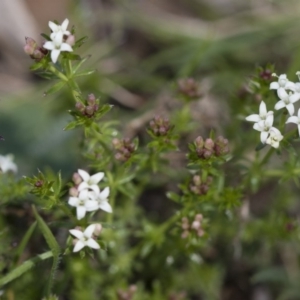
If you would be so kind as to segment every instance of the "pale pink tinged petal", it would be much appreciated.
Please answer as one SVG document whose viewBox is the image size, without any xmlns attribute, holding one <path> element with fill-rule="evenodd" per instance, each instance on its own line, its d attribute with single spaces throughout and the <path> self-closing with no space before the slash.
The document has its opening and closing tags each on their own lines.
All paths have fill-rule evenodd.
<svg viewBox="0 0 300 300">
<path fill-rule="evenodd" d="M 91 238 L 93 234 L 96 227 L 96 224 L 92 224 L 90 225 L 85 229 L 84 234 L 85 237 Z"/>
<path fill-rule="evenodd" d="M 73 250 L 73 252 L 77 252 L 84 248 L 85 246 L 85 244 L 81 241 L 80 240 L 78 241 L 77 242 Z"/>
<path fill-rule="evenodd" d="M 299 122 L 299 118 L 295 116 L 292 116 L 288 118 L 286 122 L 287 123 L 293 123 L 298 124 Z"/>
<path fill-rule="evenodd" d="M 291 103 L 286 106 L 286 107 L 288 111 L 291 116 L 294 114 L 294 105 Z"/>
<path fill-rule="evenodd" d="M 296 93 L 292 95 L 289 97 L 291 103 L 294 103 L 300 99 L 300 93 Z"/>
<path fill-rule="evenodd" d="M 259 112 L 260 116 L 265 116 L 267 114 L 267 110 L 266 105 L 264 101 L 261 101 L 259 109 Z"/>
<path fill-rule="evenodd" d="M 279 83 L 277 82 L 272 82 L 270 85 L 270 89 L 276 89 L 276 91 L 279 87 Z"/>
<path fill-rule="evenodd" d="M 48 50 L 53 50 L 55 48 L 53 42 L 49 41 L 48 41 L 44 43 L 43 48 L 47 49 Z"/>
<path fill-rule="evenodd" d="M 88 181 L 92 184 L 96 184 L 100 182 L 103 178 L 104 177 L 104 173 L 102 172 L 98 172 L 100 173 L 97 173 L 93 175 L 90 177 L 90 181 Z"/>
<path fill-rule="evenodd" d="M 60 47 L 61 51 L 73 52 L 71 51 L 73 51 L 72 47 L 68 44 L 66 43 L 62 43 L 61 48 Z"/>
<path fill-rule="evenodd" d="M 93 185 L 88 187 L 93 190 L 97 195 L 100 193 L 100 189 L 97 185 Z"/>
<path fill-rule="evenodd" d="M 259 122 L 260 120 L 260 116 L 256 114 L 251 114 L 253 115 L 250 115 L 244 119 L 248 120 L 246 121 L 255 122 Z"/>
<path fill-rule="evenodd" d="M 90 200 L 86 201 L 85 206 L 85 207 L 87 211 L 91 211 L 98 210 L 98 203 L 97 201 Z"/>
<path fill-rule="evenodd" d="M 76 197 L 70 197 L 68 203 L 68 204 L 72 206 L 77 207 L 79 203 L 79 199 Z"/>
<path fill-rule="evenodd" d="M 84 218 L 84 217 L 86 213 L 86 208 L 83 206 L 78 206 L 77 209 L 77 219 L 80 220 L 83 218 Z"/>
<path fill-rule="evenodd" d="M 90 179 L 90 175 L 85 171 L 80 169 L 78 169 L 78 172 L 80 176 L 81 176 L 84 181 L 88 181 Z"/>
<path fill-rule="evenodd" d="M 108 197 L 110 192 L 110 188 L 108 187 L 106 187 L 99 195 L 98 197 L 101 199 L 107 199 L 107 197 Z"/>
<path fill-rule="evenodd" d="M 88 189 L 89 188 L 89 184 L 88 186 L 87 182 L 83 181 L 85 182 L 81 182 L 78 187 L 78 189 L 77 187 L 78 191 L 83 191 L 84 189 Z"/>
<path fill-rule="evenodd" d="M 56 49 L 55 49 L 51 51 L 51 58 L 53 63 L 56 63 L 60 53 L 60 51 Z"/>
<path fill-rule="evenodd" d="M 98 243 L 93 239 L 89 239 L 86 243 L 87 246 L 94 249 L 100 249 L 100 247 Z"/>
<path fill-rule="evenodd" d="M 61 28 L 64 30 L 62 31 L 66 31 L 67 28 L 69 23 L 69 20 L 66 18 L 61 25 Z"/>
<path fill-rule="evenodd" d="M 77 238 L 80 239 L 83 237 L 83 232 L 80 231 L 75 229 L 72 229 L 68 231 L 70 232 L 70 233 Z"/>
<path fill-rule="evenodd" d="M 253 126 L 253 130 L 254 129 L 258 131 L 262 131 L 263 130 L 259 124 L 257 123 L 256 122 Z"/>
<path fill-rule="evenodd" d="M 261 132 L 260 139 L 262 143 L 265 143 L 268 137 L 269 133 L 270 132 Z"/>
<path fill-rule="evenodd" d="M 53 32 L 57 31 L 58 25 L 51 21 L 50 20 L 48 24 L 50 28 Z"/>
<path fill-rule="evenodd" d="M 100 209 L 106 212 L 111 213 L 112 213 L 112 208 L 110 204 L 106 201 L 102 201 L 104 202 L 100 202 L 99 205 L 99 209 Z"/>
<path fill-rule="evenodd" d="M 278 110 L 286 106 L 284 102 L 281 100 L 277 102 L 274 108 L 277 110 Z"/>
</svg>

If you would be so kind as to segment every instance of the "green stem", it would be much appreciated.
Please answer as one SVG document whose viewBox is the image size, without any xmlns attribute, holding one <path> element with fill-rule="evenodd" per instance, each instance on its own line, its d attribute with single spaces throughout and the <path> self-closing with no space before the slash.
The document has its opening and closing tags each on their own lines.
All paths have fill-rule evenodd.
<svg viewBox="0 0 300 300">
<path fill-rule="evenodd" d="M 273 147 L 271 148 L 270 148 L 268 152 L 266 154 L 262 160 L 259 165 L 261 167 L 268 162 L 269 159 L 273 153 L 275 149 Z"/>
<path fill-rule="evenodd" d="M 67 82 L 68 80 L 67 76 L 66 76 L 55 68 L 53 65 L 49 64 L 48 66 L 48 70 L 54 74 L 59 78 L 64 81 Z"/>
</svg>

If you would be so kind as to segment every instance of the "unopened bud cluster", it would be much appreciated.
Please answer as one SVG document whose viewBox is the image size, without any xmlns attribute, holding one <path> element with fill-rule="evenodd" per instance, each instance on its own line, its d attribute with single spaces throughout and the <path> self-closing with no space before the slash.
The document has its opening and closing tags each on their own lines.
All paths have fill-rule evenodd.
<svg viewBox="0 0 300 300">
<path fill-rule="evenodd" d="M 26 37 L 25 39 L 26 45 L 25 43 L 24 49 L 25 53 L 29 55 L 31 58 L 37 60 L 35 61 L 40 61 L 48 52 L 48 50 L 42 47 L 38 46 L 35 40 L 29 37 Z"/>
<path fill-rule="evenodd" d="M 205 140 L 200 136 L 195 139 L 194 144 L 196 147 L 196 152 L 198 157 L 201 158 L 208 159 L 212 157 L 213 156 L 218 156 L 216 157 L 222 156 L 229 153 L 229 149 L 228 140 L 221 136 L 220 136 L 214 141 L 213 139 L 209 138 Z"/>
<path fill-rule="evenodd" d="M 129 290 L 123 291 L 125 290 L 118 290 L 117 293 L 118 300 L 129 300 L 133 299 L 133 297 L 137 289 L 137 286 L 135 285 L 130 285 L 128 289 Z"/>
<path fill-rule="evenodd" d="M 186 79 L 182 79 L 178 80 L 178 89 L 179 93 L 190 98 L 197 98 L 201 97 L 202 94 L 201 94 L 198 83 L 192 78 L 184 78 Z"/>
<path fill-rule="evenodd" d="M 75 172 L 74 174 L 73 172 L 72 181 L 74 182 L 75 186 L 71 187 L 69 190 L 69 195 L 73 197 L 77 197 L 79 194 L 79 193 L 78 189 L 77 189 L 79 185 L 82 181 L 82 177 L 78 174 L 80 173 Z"/>
<path fill-rule="evenodd" d="M 150 126 L 149 128 L 152 133 L 156 136 L 166 136 L 172 127 L 168 118 L 165 118 L 161 116 L 155 116 L 153 120 L 150 121 Z"/>
<path fill-rule="evenodd" d="M 211 176 L 207 177 L 205 181 L 199 175 L 195 175 L 194 177 L 193 175 L 192 181 L 189 186 L 191 192 L 192 191 L 194 194 L 199 195 L 203 195 L 207 194 L 210 185 L 212 181 L 212 177 Z"/>
<path fill-rule="evenodd" d="M 118 152 L 114 155 L 117 160 L 125 162 L 126 161 L 130 158 L 135 150 L 135 145 L 129 138 L 121 139 L 117 139 L 117 138 L 112 141 L 114 147 L 117 151 Z"/>
<path fill-rule="evenodd" d="M 86 103 L 83 103 L 78 101 L 76 104 L 76 108 L 81 114 L 90 118 L 94 116 L 94 114 L 98 111 L 99 107 L 99 100 L 93 95 L 95 94 L 89 94 L 87 98 Z"/>
<path fill-rule="evenodd" d="M 196 214 L 192 222 L 190 223 L 188 218 L 187 217 L 183 217 L 181 221 L 182 221 L 181 228 L 182 226 L 183 231 L 181 236 L 184 240 L 186 238 L 193 232 L 197 234 L 197 236 L 201 237 L 204 235 L 204 231 L 202 227 L 202 222 L 203 218 L 202 214 Z"/>
</svg>

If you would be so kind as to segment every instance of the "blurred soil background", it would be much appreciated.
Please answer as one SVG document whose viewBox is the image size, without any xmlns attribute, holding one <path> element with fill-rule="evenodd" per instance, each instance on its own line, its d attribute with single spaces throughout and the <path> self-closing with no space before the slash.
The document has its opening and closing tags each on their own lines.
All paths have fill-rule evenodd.
<svg viewBox="0 0 300 300">
<path fill-rule="evenodd" d="M 200 133 L 213 127 L 222 132 L 223 123 L 229 124 L 231 119 L 237 117 L 230 114 L 232 106 L 243 106 L 243 99 L 239 96 L 244 83 L 258 65 L 264 66 L 268 63 L 275 63 L 279 74 L 287 72 L 293 76 L 300 67 L 300 47 L 299 30 L 300 2 L 296 0 L 275 1 L 256 0 L 89 0 L 74 1 L 68 0 L 0 0 L 0 134 L 5 137 L 5 142 L 1 142 L 0 154 L 13 153 L 19 168 L 19 176 L 36 173 L 36 169 L 48 166 L 69 175 L 83 163 L 77 148 L 80 139 L 77 131 L 66 132 L 62 130 L 70 119 L 67 110 L 74 108 L 74 101 L 66 89 L 52 96 L 43 96 L 50 83 L 29 71 L 32 60 L 23 52 L 26 36 L 36 39 L 40 44 L 43 40 L 39 33 L 49 33 L 48 20 L 56 20 L 60 23 L 67 17 L 70 21 L 70 26 L 75 26 L 77 39 L 86 34 L 89 38 L 80 51 L 82 56 L 92 55 L 85 66 L 98 69 L 96 73 L 87 79 L 80 79 L 80 84 L 86 94 L 93 93 L 116 106 L 115 111 L 123 112 L 120 120 L 125 136 L 134 137 L 146 125 L 156 112 L 176 108 L 176 83 L 179 78 L 193 77 L 199 82 L 203 96 L 196 102 L 193 116 L 196 121 L 201 120 Z M 227 270 L 222 299 L 272 300 L 268 289 L 260 286 L 251 287 L 249 282 L 250 270 L 239 264 Z M 234 136 L 234 130 L 227 137 Z"/>
</svg>

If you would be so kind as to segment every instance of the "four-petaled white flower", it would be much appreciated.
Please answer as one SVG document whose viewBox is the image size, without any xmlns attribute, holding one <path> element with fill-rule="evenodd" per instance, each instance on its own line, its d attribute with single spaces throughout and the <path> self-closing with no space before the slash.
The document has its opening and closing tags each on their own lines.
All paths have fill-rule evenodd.
<svg viewBox="0 0 300 300">
<path fill-rule="evenodd" d="M 278 92 L 278 96 L 281 100 L 276 103 L 275 108 L 277 110 L 286 107 L 286 108 L 291 116 L 292 115 L 294 114 L 294 103 L 300 99 L 300 94 L 296 93 L 295 94 L 291 93 L 287 93 L 286 90 L 282 89 Z"/>
<path fill-rule="evenodd" d="M 294 123 L 298 125 L 298 132 L 300 137 L 300 108 L 298 111 L 298 116 L 293 116 L 289 117 L 287 121 L 285 122 L 288 123 Z"/>
<path fill-rule="evenodd" d="M 70 33 L 67 29 L 69 22 L 68 18 L 67 20 L 66 18 L 61 25 L 59 25 L 51 21 L 50 20 L 48 24 L 53 33 L 50 34 L 50 38 L 53 40 L 58 32 L 62 32 L 62 34 L 67 36 L 71 34 Z"/>
<path fill-rule="evenodd" d="M 77 219 L 79 220 L 85 217 L 86 212 L 89 211 L 93 211 L 98 209 L 98 203 L 95 201 L 91 200 L 90 196 L 90 192 L 87 190 L 83 190 L 79 193 L 78 197 L 70 197 L 68 203 L 70 205 L 74 207 L 76 207 Z"/>
<path fill-rule="evenodd" d="M 272 127 L 274 118 L 273 114 L 269 114 L 271 115 L 267 116 L 266 120 L 259 121 L 259 122 L 254 124 L 253 127 L 256 130 L 261 132 L 260 139 L 262 143 L 265 143 L 267 138 L 269 134 L 269 132 Z"/>
<path fill-rule="evenodd" d="M 17 172 L 17 166 L 13 161 L 14 156 L 10 154 L 9 154 L 5 156 L 0 155 L 0 168 L 3 173 L 7 173 L 7 172 L 11 171 L 15 173 Z"/>
<path fill-rule="evenodd" d="M 80 169 L 78 169 L 78 172 L 81 177 L 83 181 L 83 182 L 80 183 L 78 187 L 78 191 L 81 191 L 85 189 L 93 190 L 95 193 L 99 194 L 100 192 L 99 186 L 97 184 L 103 179 L 104 175 L 104 173 L 102 172 L 97 173 L 91 176 L 85 171 Z"/>
<path fill-rule="evenodd" d="M 283 137 L 279 130 L 277 128 L 273 127 L 272 127 L 269 132 L 269 136 L 266 141 L 266 144 L 268 144 L 275 148 L 278 148 L 279 146 L 280 141 L 284 138 Z"/>
<path fill-rule="evenodd" d="M 58 57 L 62 51 L 72 52 L 73 50 L 71 46 L 63 41 L 63 33 L 64 32 L 60 31 L 56 33 L 53 40 L 52 41 L 48 41 L 43 45 L 43 49 L 44 48 L 51 51 L 51 59 L 53 63 L 56 63 L 58 58 Z"/>
<path fill-rule="evenodd" d="M 96 226 L 96 224 L 91 224 L 83 231 L 85 232 L 79 231 L 81 230 L 73 229 L 69 230 L 70 233 L 78 239 L 73 250 L 73 252 L 77 252 L 84 248 L 86 246 L 95 249 L 100 249 L 100 247 L 98 243 L 93 239 L 93 234 L 95 230 Z"/>
<path fill-rule="evenodd" d="M 266 105 L 264 101 L 261 101 L 259 109 L 259 114 L 254 114 L 250 115 L 245 119 L 248 121 L 257 123 L 261 121 L 265 121 L 266 120 L 268 116 L 273 115 L 273 111 L 267 111 Z"/>
<path fill-rule="evenodd" d="M 279 78 L 277 82 L 272 82 L 270 85 L 270 89 L 274 89 L 277 90 L 278 95 L 280 91 L 288 89 L 289 90 L 294 90 L 294 83 L 288 80 L 287 75 L 285 74 L 281 74 L 283 75 L 277 76 L 275 73 L 271 75 Z"/>
<path fill-rule="evenodd" d="M 92 192 L 92 198 L 97 204 L 97 208 L 107 212 L 110 213 L 112 213 L 112 208 L 107 199 L 109 195 L 110 191 L 109 187 L 105 187 L 102 192 L 98 193 Z"/>
</svg>

